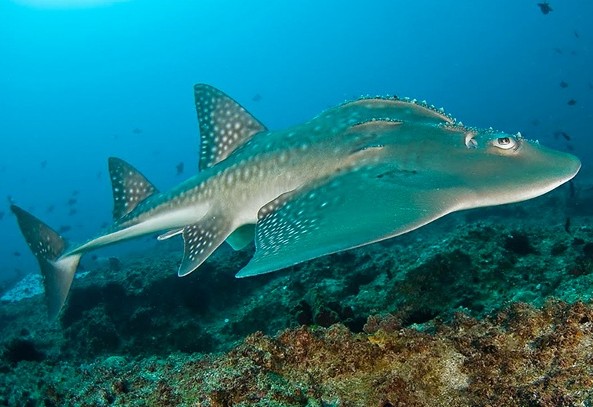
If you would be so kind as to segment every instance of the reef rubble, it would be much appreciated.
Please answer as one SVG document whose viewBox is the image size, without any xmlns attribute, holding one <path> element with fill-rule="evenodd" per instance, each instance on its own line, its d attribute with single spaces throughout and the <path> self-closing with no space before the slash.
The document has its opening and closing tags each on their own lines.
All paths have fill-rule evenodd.
<svg viewBox="0 0 593 407">
<path fill-rule="evenodd" d="M 522 303 L 516 303 L 492 317 L 480 321 L 460 314 L 449 324 L 437 324 L 434 334 L 407 328 L 383 330 L 392 325 L 374 317 L 367 325 L 369 333 L 353 333 L 340 323 L 327 328 L 305 326 L 285 330 L 273 338 L 258 332 L 250 335 L 239 345 L 223 355 L 174 354 L 163 357 L 138 358 L 122 356 L 101 357 L 89 363 L 59 362 L 46 363 L 20 362 L 2 381 L 2 405 L 159 406 L 376 406 L 487 406 L 563 406 L 592 405 L 593 395 L 593 305 L 579 302 L 572 305 L 550 300 L 539 310 Z"/>
<path fill-rule="evenodd" d="M 593 282 L 593 232 L 591 216 L 583 205 L 570 208 L 560 191 L 525 204 L 478 210 L 453 215 L 396 239 L 318 259 L 281 272 L 238 281 L 233 275 L 251 256 L 253 248 L 237 252 L 223 247 L 196 273 L 181 279 L 174 273 L 181 254 L 173 241 L 156 246 L 147 253 L 119 258 L 116 271 L 108 262 L 76 279 L 65 308 L 56 324 L 47 322 L 43 300 L 30 276 L 0 301 L 0 406 L 112 406 L 438 406 L 592 406 L 593 402 L 593 307 L 590 288 Z"/>
</svg>

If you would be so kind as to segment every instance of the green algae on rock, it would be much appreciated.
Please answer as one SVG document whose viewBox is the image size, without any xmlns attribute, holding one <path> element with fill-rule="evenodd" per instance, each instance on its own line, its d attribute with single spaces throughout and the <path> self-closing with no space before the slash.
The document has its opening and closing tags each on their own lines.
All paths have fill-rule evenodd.
<svg viewBox="0 0 593 407">
<path fill-rule="evenodd" d="M 161 358 L 134 359 L 106 357 L 84 365 L 74 363 L 38 364 L 34 376 L 26 373 L 30 362 L 19 364 L 12 373 L 4 373 L 0 388 L 4 405 L 34 403 L 47 405 L 188 406 L 220 407 L 225 406 L 433 406 L 439 405 L 460 406 L 492 405 L 501 406 L 533 405 L 537 406 L 586 405 L 593 400 L 593 305 L 580 302 L 571 305 L 557 301 L 548 301 L 541 310 L 520 303 L 514 304 L 496 315 L 481 321 L 459 314 L 451 324 L 438 325 L 434 335 L 405 328 L 354 334 L 341 324 L 326 328 L 302 327 L 285 331 L 272 338 L 257 332 L 226 354 L 205 356 L 176 354 Z"/>
</svg>

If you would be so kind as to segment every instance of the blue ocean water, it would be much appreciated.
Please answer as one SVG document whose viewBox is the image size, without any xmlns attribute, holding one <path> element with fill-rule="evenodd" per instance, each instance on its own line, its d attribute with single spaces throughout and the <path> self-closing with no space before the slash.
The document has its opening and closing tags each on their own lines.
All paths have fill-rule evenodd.
<svg viewBox="0 0 593 407">
<path fill-rule="evenodd" d="M 576 153 L 584 163 L 577 182 L 587 183 L 593 149 L 590 126 L 593 118 L 593 3 L 580 0 L 550 1 L 553 11 L 545 16 L 535 1 L 355 1 L 197 1 L 1 0 L 0 5 L 0 235 L 0 278 L 38 270 L 7 207 L 12 200 L 56 228 L 64 227 L 64 235 L 77 242 L 93 236 L 111 217 L 112 201 L 107 169 L 107 157 L 118 156 L 133 164 L 163 191 L 197 172 L 198 133 L 191 86 L 199 81 L 211 84 L 230 94 L 270 128 L 279 128 L 307 120 L 329 106 L 366 94 L 394 94 L 422 99 L 444 108 L 466 124 L 522 133 L 547 145 Z M 177 175 L 180 162 L 185 170 Z"/>
</svg>

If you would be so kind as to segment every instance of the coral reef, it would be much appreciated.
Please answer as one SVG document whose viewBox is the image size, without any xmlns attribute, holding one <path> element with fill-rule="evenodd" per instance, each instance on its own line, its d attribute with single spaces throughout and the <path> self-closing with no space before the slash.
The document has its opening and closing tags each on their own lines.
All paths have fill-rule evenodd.
<svg viewBox="0 0 593 407">
<path fill-rule="evenodd" d="M 302 327 L 285 331 L 272 338 L 257 332 L 249 336 L 239 346 L 221 356 L 176 354 L 161 358 L 151 357 L 138 360 L 121 356 L 103 357 L 90 364 L 58 363 L 33 365 L 23 361 L 2 381 L 0 405 L 24 405 L 41 402 L 45 405 L 208 406 L 419 406 L 450 405 L 454 406 L 501 405 L 559 406 L 590 405 L 593 401 L 593 305 L 579 302 L 572 305 L 550 300 L 540 311 L 523 303 L 516 303 L 492 317 L 480 321 L 459 313 L 451 324 L 438 324 L 434 334 L 398 326 L 373 316 L 367 325 L 369 333 L 353 333 L 340 323 L 328 328 Z M 33 368 L 40 379 L 32 380 L 29 370 Z M 8 396 L 6 386 L 15 386 Z M 36 389 L 19 392 L 14 389 Z"/>
<path fill-rule="evenodd" d="M 28 277 L 0 301 L 0 405 L 123 405 L 154 406 L 181 405 L 216 406 L 421 406 L 438 405 L 465 406 L 507 405 L 552 406 L 593 405 L 593 347 L 593 306 L 590 302 L 593 277 L 593 231 L 588 212 L 567 209 L 561 190 L 527 204 L 481 209 L 447 217 L 409 234 L 371 246 L 328 256 L 273 274 L 238 280 L 233 275 L 250 259 L 253 248 L 238 252 L 222 247 L 199 271 L 181 279 L 175 275 L 180 253 L 174 239 L 154 248 L 149 254 L 107 259 L 94 268 L 89 267 L 75 280 L 66 306 L 56 324 L 48 324 L 42 296 L 35 291 L 36 278 Z"/>
</svg>

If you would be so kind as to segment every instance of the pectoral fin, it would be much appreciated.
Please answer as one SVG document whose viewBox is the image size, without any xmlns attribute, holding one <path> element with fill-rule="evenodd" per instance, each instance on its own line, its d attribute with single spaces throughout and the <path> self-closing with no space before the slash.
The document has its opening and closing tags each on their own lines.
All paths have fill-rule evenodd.
<svg viewBox="0 0 593 407">
<path fill-rule="evenodd" d="M 457 191 L 446 188 L 447 180 L 433 179 L 428 175 L 403 172 L 388 163 L 361 169 L 328 179 L 318 184 L 296 190 L 283 195 L 261 209 L 256 229 L 256 252 L 250 263 L 238 273 L 236 277 L 246 277 L 270 272 L 321 256 L 382 240 L 413 230 L 446 214 L 458 207 Z"/>
</svg>

